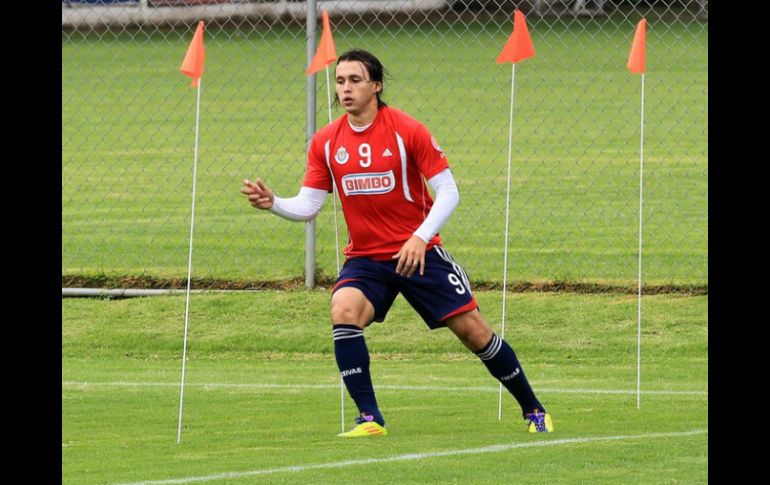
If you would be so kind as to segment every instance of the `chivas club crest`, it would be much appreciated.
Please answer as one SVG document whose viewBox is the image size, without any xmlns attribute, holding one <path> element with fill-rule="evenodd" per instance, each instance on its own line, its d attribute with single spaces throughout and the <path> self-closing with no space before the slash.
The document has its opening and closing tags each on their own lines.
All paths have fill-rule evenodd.
<svg viewBox="0 0 770 485">
<path fill-rule="evenodd" d="M 334 157 L 335 161 L 340 164 L 345 164 L 349 159 L 349 155 L 345 148 L 344 147 L 340 147 L 337 151 Z"/>
</svg>

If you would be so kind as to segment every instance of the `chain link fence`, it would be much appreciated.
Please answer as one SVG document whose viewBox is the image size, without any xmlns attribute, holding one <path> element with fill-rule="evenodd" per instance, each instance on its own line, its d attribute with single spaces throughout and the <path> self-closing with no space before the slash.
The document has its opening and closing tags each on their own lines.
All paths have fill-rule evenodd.
<svg viewBox="0 0 770 485">
<path fill-rule="evenodd" d="M 644 284 L 652 286 L 678 285 L 708 287 L 707 2 L 665 1 L 612 1 L 342 0 L 318 2 L 318 42 L 321 9 L 329 12 L 338 55 L 353 47 L 371 50 L 388 69 L 383 99 L 423 122 L 446 151 L 462 200 L 442 233 L 445 246 L 466 269 L 473 283 L 495 285 L 502 282 L 511 67 L 494 61 L 511 32 L 514 7 L 524 11 L 537 55 L 516 65 L 508 277 L 510 285 L 556 283 L 635 286 L 637 269 L 641 81 L 625 68 L 635 26 L 643 16 L 648 22 L 644 125 Z M 305 280 L 305 225 L 253 210 L 239 191 L 243 179 L 261 177 L 281 196 L 294 196 L 302 182 L 306 153 L 307 4 L 294 1 L 140 0 L 131 2 L 62 1 L 62 287 L 118 278 L 123 286 L 180 286 L 187 274 L 196 95 L 178 69 L 198 20 L 206 21 L 206 65 L 202 83 L 193 267 L 195 287 L 248 287 Z M 316 222 L 316 280 L 325 285 L 336 273 L 333 206 L 329 197 Z M 317 74 L 316 126 L 328 124 L 326 77 Z M 347 233 L 340 213 L 340 248 L 346 244 Z M 344 113 L 339 106 L 332 106 L 334 118 Z"/>
</svg>

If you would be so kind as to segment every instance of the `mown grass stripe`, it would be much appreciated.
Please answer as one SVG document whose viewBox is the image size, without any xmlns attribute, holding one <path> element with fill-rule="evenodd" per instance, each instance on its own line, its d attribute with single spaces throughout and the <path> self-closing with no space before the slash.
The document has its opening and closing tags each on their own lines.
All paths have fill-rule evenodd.
<svg viewBox="0 0 770 485">
<path fill-rule="evenodd" d="M 421 460 L 441 457 L 502 452 L 517 449 L 558 446 L 596 442 L 681 437 L 693 436 L 708 433 L 708 429 L 697 429 L 683 432 L 654 433 L 631 435 L 604 436 L 558 439 L 534 442 L 493 445 L 477 448 L 441 451 L 425 453 L 415 453 L 403 454 L 382 458 L 375 458 L 293 466 L 237 472 L 229 472 L 204 476 L 123 483 L 116 485 L 163 485 L 196 483 L 227 479 L 284 473 L 294 473 L 312 470 L 404 461 Z"/>
<path fill-rule="evenodd" d="M 185 383 L 187 387 L 191 386 L 209 388 L 284 389 L 338 389 L 340 384 L 306 384 L 302 383 L 294 384 L 248 383 Z M 376 385 L 376 389 L 427 391 L 448 391 L 455 392 L 459 391 L 478 392 L 497 392 L 499 388 L 493 387 L 469 386 L 428 386 L 406 385 Z M 62 381 L 62 386 L 69 387 L 179 387 L 179 382 L 130 382 L 124 381 L 102 382 L 90 382 Z M 539 392 L 552 393 L 603 394 L 635 395 L 637 390 L 609 389 L 581 389 L 559 388 L 538 388 Z M 655 395 L 708 395 L 708 391 L 696 390 L 675 391 L 671 390 L 641 390 L 642 394 Z"/>
</svg>

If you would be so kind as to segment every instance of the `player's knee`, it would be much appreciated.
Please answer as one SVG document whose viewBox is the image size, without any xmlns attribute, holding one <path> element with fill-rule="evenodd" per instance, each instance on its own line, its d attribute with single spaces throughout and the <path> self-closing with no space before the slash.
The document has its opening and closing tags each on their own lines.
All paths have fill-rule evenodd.
<svg viewBox="0 0 770 485">
<path fill-rule="evenodd" d="M 356 306 L 346 302 L 337 302 L 332 304 L 331 311 L 332 324 L 339 324 L 343 323 L 348 324 L 358 325 L 361 318 L 361 312 Z"/>
<path fill-rule="evenodd" d="M 344 299 L 339 300 L 332 300 L 331 315 L 332 324 L 347 324 L 359 326 L 360 328 L 364 328 L 367 322 L 364 314 L 366 309 L 361 304 L 354 300 Z"/>
<path fill-rule="evenodd" d="M 466 347 L 475 352 L 484 348 L 489 342 L 492 337 L 492 330 L 483 318 L 478 311 L 472 311 L 457 316 L 448 321 L 448 325 Z"/>
<path fill-rule="evenodd" d="M 338 290 L 333 294 L 331 302 L 331 314 L 332 324 L 350 324 L 363 328 L 372 320 L 374 312 L 373 308 L 360 290 L 346 287 Z"/>
<path fill-rule="evenodd" d="M 488 344 L 492 337 L 492 330 L 487 324 L 475 326 L 469 334 L 465 342 L 468 347 L 475 352 L 481 350 Z"/>
</svg>

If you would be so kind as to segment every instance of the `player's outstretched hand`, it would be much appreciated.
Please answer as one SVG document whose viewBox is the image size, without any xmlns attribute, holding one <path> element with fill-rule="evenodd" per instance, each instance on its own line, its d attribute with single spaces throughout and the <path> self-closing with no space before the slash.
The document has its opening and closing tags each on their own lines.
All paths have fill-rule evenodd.
<svg viewBox="0 0 770 485">
<path fill-rule="evenodd" d="M 419 267 L 419 274 L 424 275 L 426 244 L 420 237 L 413 235 L 404 244 L 396 255 L 392 257 L 399 260 L 396 269 L 397 273 L 405 277 L 410 277 Z"/>
<path fill-rule="evenodd" d="M 241 189 L 241 193 L 247 196 L 250 204 L 256 208 L 266 210 L 272 208 L 274 201 L 274 193 L 264 183 L 261 179 L 257 178 L 255 182 L 245 179 L 243 187 Z"/>
</svg>

